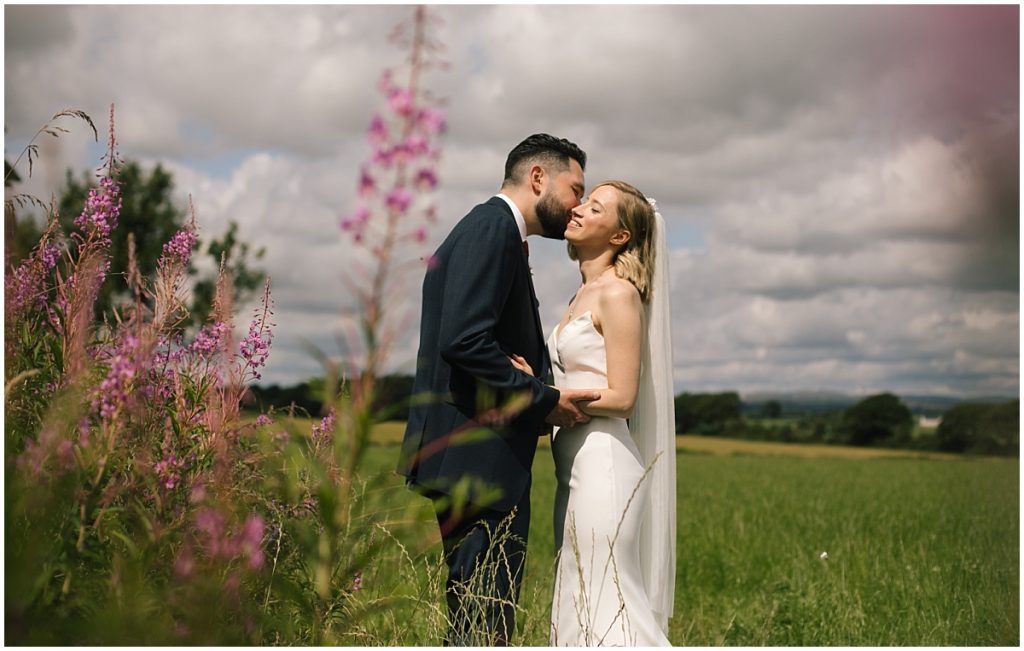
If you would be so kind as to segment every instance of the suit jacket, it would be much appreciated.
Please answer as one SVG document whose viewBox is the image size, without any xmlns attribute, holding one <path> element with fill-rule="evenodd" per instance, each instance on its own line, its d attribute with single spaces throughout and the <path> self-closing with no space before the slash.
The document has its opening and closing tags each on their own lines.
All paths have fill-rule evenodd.
<svg viewBox="0 0 1024 651">
<path fill-rule="evenodd" d="M 407 477 L 407 483 L 428 495 L 448 494 L 494 509 L 509 511 L 529 488 L 537 438 L 547 430 L 544 419 L 558 401 L 559 392 L 538 378 L 547 378 L 550 366 L 543 335 L 531 273 L 511 208 L 498 196 L 474 208 L 458 223 L 438 249 L 423 281 L 420 341 L 412 403 L 397 470 Z M 481 422 L 480 415 L 489 408 L 516 399 L 523 409 L 508 424 L 498 427 Z M 516 370 L 507 357 L 513 352 L 525 357 L 538 377 Z"/>
</svg>

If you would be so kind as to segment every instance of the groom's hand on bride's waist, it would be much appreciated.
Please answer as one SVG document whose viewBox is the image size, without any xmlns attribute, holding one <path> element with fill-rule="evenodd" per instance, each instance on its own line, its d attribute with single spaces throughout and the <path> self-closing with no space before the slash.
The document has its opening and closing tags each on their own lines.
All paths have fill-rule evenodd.
<svg viewBox="0 0 1024 651">
<path fill-rule="evenodd" d="M 547 423 L 560 427 L 570 427 L 577 424 L 589 422 L 591 417 L 582 411 L 581 407 L 600 398 L 600 391 L 594 390 L 560 389 L 559 401 L 545 419 Z"/>
</svg>

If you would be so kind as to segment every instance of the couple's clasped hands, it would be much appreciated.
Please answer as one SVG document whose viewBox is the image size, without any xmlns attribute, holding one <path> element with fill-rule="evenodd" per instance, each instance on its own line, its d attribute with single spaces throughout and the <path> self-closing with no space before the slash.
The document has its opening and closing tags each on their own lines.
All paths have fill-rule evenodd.
<svg viewBox="0 0 1024 651">
<path fill-rule="evenodd" d="M 580 423 L 590 422 L 591 416 L 582 410 L 585 405 L 601 398 L 600 390 L 588 389 L 575 389 L 559 388 L 560 393 L 558 402 L 545 419 L 546 423 L 559 427 L 570 427 Z M 511 354 L 510 359 L 514 367 L 528 374 L 533 376 L 533 369 L 522 356 Z"/>
</svg>

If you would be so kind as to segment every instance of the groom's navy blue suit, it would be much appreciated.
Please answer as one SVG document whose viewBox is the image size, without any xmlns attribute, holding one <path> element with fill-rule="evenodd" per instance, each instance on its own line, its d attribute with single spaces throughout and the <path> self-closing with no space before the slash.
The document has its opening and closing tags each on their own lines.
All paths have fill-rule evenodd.
<svg viewBox="0 0 1024 651">
<path fill-rule="evenodd" d="M 511 603 L 517 599 L 525 554 L 532 464 L 539 436 L 546 431 L 545 418 L 558 402 L 559 392 L 537 378 L 547 378 L 549 364 L 528 261 L 512 210 L 502 198 L 495 197 L 476 207 L 458 223 L 438 249 L 423 281 L 420 341 L 412 404 L 398 468 L 411 486 L 435 499 L 449 571 L 449 606 L 454 622 L 447 643 L 487 644 L 461 628 L 460 624 L 487 628 L 494 637 L 490 641 L 509 641 L 514 610 L 508 606 L 466 616 L 473 608 L 458 599 L 458 583 L 471 581 L 478 564 L 489 559 L 506 568 L 507 574 L 491 578 L 496 597 Z M 510 404 L 519 405 L 516 415 L 504 425 L 496 425 L 486 416 L 490 409 Z M 537 374 L 536 378 L 514 368 L 508 357 L 512 352 L 523 356 Z M 493 529 L 511 513 L 510 535 L 494 544 Z M 462 515 L 464 505 L 471 517 Z"/>
</svg>

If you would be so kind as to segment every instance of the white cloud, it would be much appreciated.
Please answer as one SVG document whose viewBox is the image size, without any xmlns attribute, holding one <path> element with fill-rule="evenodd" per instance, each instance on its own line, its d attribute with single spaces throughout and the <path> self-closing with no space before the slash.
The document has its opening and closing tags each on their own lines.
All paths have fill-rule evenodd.
<svg viewBox="0 0 1024 651">
<path fill-rule="evenodd" d="M 577 141 L 589 153 L 588 182 L 623 177 L 658 199 L 673 241 L 690 244 L 673 252 L 676 380 L 679 390 L 807 388 L 982 394 L 1019 392 L 1019 102 L 1017 10 L 1007 7 L 474 6 L 433 6 L 449 69 L 429 72 L 425 85 L 448 101 L 449 130 L 444 140 L 438 225 L 428 244 L 436 246 L 455 220 L 498 189 L 506 151 L 530 132 L 548 131 Z M 87 109 L 103 132 L 110 102 L 116 103 L 121 154 L 172 169 L 181 198 L 192 194 L 204 236 L 218 235 L 235 219 L 245 240 L 268 251 L 263 263 L 273 278 L 278 329 L 266 379 L 288 383 L 318 371 L 302 340 L 336 355 L 359 253 L 342 238 L 337 219 L 352 208 L 357 173 L 367 153 L 364 130 L 381 101 L 373 88 L 383 67 L 401 64 L 404 53 L 386 37 L 410 9 L 396 6 L 15 6 L 5 7 L 6 155 L 11 159 L 45 119 L 65 106 Z M 538 242 L 532 256 L 545 328 L 553 327 L 579 279 L 560 242 Z M 99 149 L 79 124 L 68 135 L 45 144 L 34 178 L 22 188 L 45 197 L 60 184 L 64 167 L 95 168 Z M 406 316 L 391 362 L 408 371 L 414 359 L 420 273 L 408 272 L 400 312 Z"/>
</svg>

